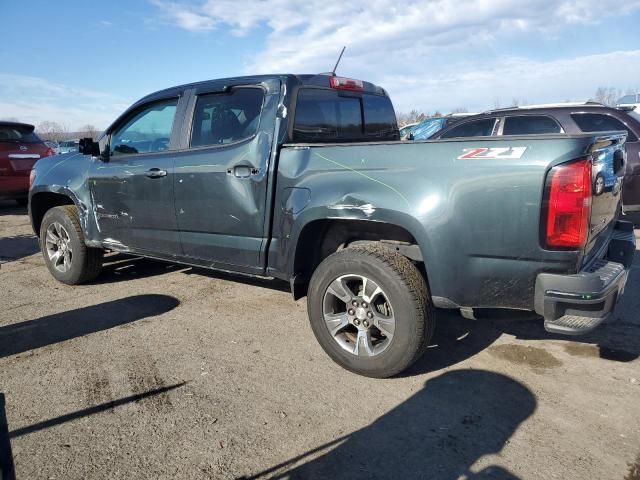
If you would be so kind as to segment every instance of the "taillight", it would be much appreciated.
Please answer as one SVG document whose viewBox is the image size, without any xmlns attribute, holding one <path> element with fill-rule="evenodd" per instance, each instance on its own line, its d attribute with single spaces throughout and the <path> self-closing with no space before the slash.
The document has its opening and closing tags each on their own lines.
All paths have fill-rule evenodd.
<svg viewBox="0 0 640 480">
<path fill-rule="evenodd" d="M 36 173 L 35 169 L 33 169 L 30 171 L 29 180 L 29 188 L 31 188 L 36 178 Z"/>
<path fill-rule="evenodd" d="M 549 173 L 547 218 L 546 225 L 546 246 L 550 247 L 571 248 L 582 248 L 586 244 L 590 220 L 592 193 L 592 158 L 584 158 L 573 162 L 554 167 Z"/>
<path fill-rule="evenodd" d="M 330 79 L 330 84 L 331 88 L 344 90 L 359 91 L 364 90 L 364 86 L 363 82 L 359 80 L 342 77 L 331 76 Z"/>
</svg>

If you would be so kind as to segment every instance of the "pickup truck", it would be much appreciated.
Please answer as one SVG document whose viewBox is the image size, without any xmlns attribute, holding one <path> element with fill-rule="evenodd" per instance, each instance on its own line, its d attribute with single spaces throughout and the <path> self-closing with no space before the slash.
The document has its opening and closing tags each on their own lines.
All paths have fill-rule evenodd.
<svg viewBox="0 0 640 480">
<path fill-rule="evenodd" d="M 623 290 L 636 248 L 632 224 L 619 221 L 621 180 L 624 172 L 626 132 L 493 137 L 401 143 L 393 107 L 385 90 L 368 82 L 329 75 L 268 75 L 207 81 L 165 89 L 141 99 L 120 116 L 97 141 L 83 138 L 79 152 L 43 159 L 36 164 L 30 178 L 29 213 L 48 269 L 56 279 L 70 285 L 93 281 L 100 273 L 104 251 L 124 252 L 165 261 L 288 281 L 295 299 L 306 295 L 311 328 L 326 353 L 343 368 L 370 377 L 390 377 L 405 369 L 424 353 L 434 330 L 434 307 L 456 309 L 470 317 L 477 308 L 525 309 L 539 313 L 548 331 L 570 334 L 586 333 L 609 316 Z M 594 184 L 604 170 L 614 179 L 606 186 Z"/>
</svg>

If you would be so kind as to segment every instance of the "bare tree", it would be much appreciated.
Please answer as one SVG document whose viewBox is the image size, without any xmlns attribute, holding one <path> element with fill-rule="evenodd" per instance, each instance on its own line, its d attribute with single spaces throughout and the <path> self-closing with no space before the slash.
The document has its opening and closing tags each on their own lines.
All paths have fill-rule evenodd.
<svg viewBox="0 0 640 480">
<path fill-rule="evenodd" d="M 46 140 L 54 141 L 59 142 L 67 138 L 68 133 L 68 129 L 56 122 L 50 121 L 43 121 L 37 126 L 36 130 L 40 137 Z"/>
<path fill-rule="evenodd" d="M 497 96 L 494 100 L 493 105 L 494 105 L 494 109 L 500 109 L 501 107 L 500 99 Z"/>
<path fill-rule="evenodd" d="M 99 132 L 97 128 L 93 125 L 89 124 L 85 125 L 79 129 L 80 137 L 83 138 L 88 137 L 94 139 L 95 139 Z"/>
<path fill-rule="evenodd" d="M 429 115 L 423 112 L 419 112 L 418 110 L 414 109 L 407 113 L 397 112 L 397 119 L 398 123 L 401 127 L 410 124 L 419 122 L 429 117 Z"/>
<path fill-rule="evenodd" d="M 458 107 L 454 109 L 453 109 L 451 113 L 468 113 L 468 109 L 465 107 Z"/>
<path fill-rule="evenodd" d="M 615 106 L 616 102 L 622 95 L 622 91 L 613 87 L 603 87 L 601 86 L 597 88 L 594 98 L 596 102 L 611 106 Z"/>
</svg>

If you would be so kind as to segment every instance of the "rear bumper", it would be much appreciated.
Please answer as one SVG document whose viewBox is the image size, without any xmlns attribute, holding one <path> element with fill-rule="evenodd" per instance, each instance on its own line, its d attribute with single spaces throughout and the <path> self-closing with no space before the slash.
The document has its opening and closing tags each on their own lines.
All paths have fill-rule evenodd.
<svg viewBox="0 0 640 480">
<path fill-rule="evenodd" d="M 595 262 L 586 269 L 574 275 L 565 275 L 542 273 L 537 276 L 535 290 L 535 311 L 545 319 L 545 329 L 551 332 L 572 335 L 586 334 L 604 321 L 612 313 L 619 298 L 623 293 L 636 248 L 632 222 L 618 221 L 605 257 Z"/>
</svg>

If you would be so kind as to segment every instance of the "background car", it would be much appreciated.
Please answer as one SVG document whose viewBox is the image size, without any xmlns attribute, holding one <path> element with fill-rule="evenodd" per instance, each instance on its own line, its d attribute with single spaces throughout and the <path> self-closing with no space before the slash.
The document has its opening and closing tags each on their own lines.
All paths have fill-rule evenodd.
<svg viewBox="0 0 640 480">
<path fill-rule="evenodd" d="M 640 111 L 640 94 L 629 94 L 622 97 L 618 100 L 616 105 L 619 107 L 635 107 L 636 111 Z"/>
<path fill-rule="evenodd" d="M 622 195 L 624 212 L 640 212 L 640 115 L 630 107 L 610 107 L 593 102 L 575 103 L 539 105 L 492 110 L 460 121 L 440 131 L 431 138 L 443 139 L 465 137 L 504 136 L 515 135 L 574 134 L 607 131 L 627 131 L 626 147 L 627 159 Z"/>
<path fill-rule="evenodd" d="M 58 142 L 51 140 L 47 140 L 43 142 L 46 143 L 44 144 L 53 149 L 55 155 L 60 153 L 60 148 Z"/>
<path fill-rule="evenodd" d="M 401 127 L 399 130 L 401 139 L 405 139 L 408 134 L 414 126 L 419 125 L 417 124 L 419 123 L 415 122 L 414 123 L 410 123 Z"/>
<path fill-rule="evenodd" d="M 59 144 L 60 149 L 59 153 L 61 154 L 73 152 L 77 152 L 79 147 L 79 139 L 70 139 L 72 140 L 61 141 Z"/>
<path fill-rule="evenodd" d="M 428 139 L 444 128 L 456 122 L 461 119 L 469 116 L 476 115 L 475 113 L 456 113 L 441 117 L 437 117 L 429 118 L 413 126 L 410 130 L 407 135 L 410 133 L 412 140 L 424 140 Z"/>
<path fill-rule="evenodd" d="M 0 121 L 0 199 L 15 199 L 19 204 L 26 205 L 29 188 L 29 178 L 31 170 L 38 159 L 56 154 L 54 149 L 49 146 L 34 133 L 34 126 L 22 123 Z"/>
</svg>

